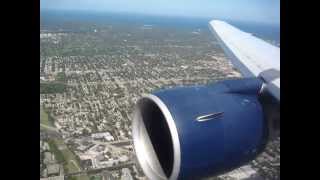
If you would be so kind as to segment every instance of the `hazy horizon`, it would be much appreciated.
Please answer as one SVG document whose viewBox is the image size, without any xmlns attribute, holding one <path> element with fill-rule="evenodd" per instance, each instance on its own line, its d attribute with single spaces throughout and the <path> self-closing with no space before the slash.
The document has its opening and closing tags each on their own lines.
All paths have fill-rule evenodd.
<svg viewBox="0 0 320 180">
<path fill-rule="evenodd" d="M 168 27 L 172 27 L 180 29 L 183 28 L 192 28 L 197 29 L 208 30 L 208 22 L 213 18 L 195 17 L 167 16 L 155 15 L 148 15 L 136 13 L 124 13 L 116 12 L 118 13 L 104 12 L 89 11 L 79 10 L 49 10 L 41 9 L 41 26 L 48 23 L 48 22 L 60 24 L 72 22 L 75 23 L 92 23 L 92 25 L 103 24 L 118 23 L 116 24 L 131 25 L 135 24 L 138 25 L 145 25 L 145 24 L 157 26 Z M 222 19 L 242 30 L 246 32 L 252 33 L 261 38 L 267 40 L 272 40 L 276 41 L 276 44 L 280 44 L 280 26 L 273 24 L 266 24 L 262 23 L 241 21 L 226 19 Z"/>
<path fill-rule="evenodd" d="M 134 1 L 128 0 L 108 1 L 96 0 L 45 0 L 40 0 L 40 10 L 53 10 L 74 11 L 108 13 L 121 13 L 138 14 L 155 16 L 178 17 L 204 18 L 215 19 L 226 19 L 236 21 L 267 24 L 276 25 L 280 24 L 280 0 L 239 0 L 235 1 L 229 0 L 222 1 L 214 0 L 204 0 L 200 2 L 195 0 L 184 1 L 180 0 L 168 1 L 170 0 L 156 1 L 138 0 Z"/>
</svg>

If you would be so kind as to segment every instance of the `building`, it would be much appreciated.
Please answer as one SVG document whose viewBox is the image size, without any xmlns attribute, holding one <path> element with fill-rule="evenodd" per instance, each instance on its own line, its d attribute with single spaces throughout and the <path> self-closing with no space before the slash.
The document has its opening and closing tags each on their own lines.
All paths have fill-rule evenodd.
<svg viewBox="0 0 320 180">
<path fill-rule="evenodd" d="M 43 159 L 44 164 L 52 164 L 56 162 L 54 158 L 54 155 L 53 154 L 49 152 L 45 152 L 44 155 L 44 161 Z"/>
<path fill-rule="evenodd" d="M 40 180 L 64 180 L 64 176 L 62 174 L 61 176 L 57 176 L 44 178 L 40 178 Z"/>
<path fill-rule="evenodd" d="M 228 173 L 221 176 L 219 176 L 223 178 L 240 179 L 247 179 L 262 180 L 262 179 L 255 170 L 250 167 L 252 166 L 247 165 L 245 166 L 243 166 Z"/>
<path fill-rule="evenodd" d="M 94 139 L 105 139 L 107 141 L 114 141 L 114 137 L 108 132 L 103 132 L 105 133 L 97 133 L 91 134 L 91 137 Z"/>
<path fill-rule="evenodd" d="M 60 165 L 58 164 L 49 164 L 51 165 L 47 165 L 47 170 L 48 176 L 56 176 L 60 174 Z"/>
<path fill-rule="evenodd" d="M 128 168 L 124 168 L 123 170 L 122 168 L 122 173 L 121 180 L 133 180 L 133 178 L 129 169 Z"/>
<path fill-rule="evenodd" d="M 111 173 L 107 171 L 104 171 L 103 173 L 102 180 L 115 180 L 115 179 Z"/>
</svg>

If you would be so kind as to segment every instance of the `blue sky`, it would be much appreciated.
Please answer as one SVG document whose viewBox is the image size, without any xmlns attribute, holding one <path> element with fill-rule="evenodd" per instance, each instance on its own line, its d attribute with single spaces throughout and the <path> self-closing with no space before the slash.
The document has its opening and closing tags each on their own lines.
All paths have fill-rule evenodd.
<svg viewBox="0 0 320 180">
<path fill-rule="evenodd" d="M 199 17 L 229 19 L 238 21 L 257 22 L 272 24 L 280 24 L 280 0 L 40 0 L 40 7 L 43 11 L 44 9 L 59 10 L 83 10 L 109 12 L 123 12 L 147 14 L 156 15 L 177 16 Z"/>
</svg>

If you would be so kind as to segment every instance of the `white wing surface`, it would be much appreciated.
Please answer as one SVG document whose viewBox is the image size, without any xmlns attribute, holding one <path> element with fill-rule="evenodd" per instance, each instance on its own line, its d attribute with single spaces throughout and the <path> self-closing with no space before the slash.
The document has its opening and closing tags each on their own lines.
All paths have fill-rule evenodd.
<svg viewBox="0 0 320 180">
<path fill-rule="evenodd" d="M 244 32 L 229 24 L 223 21 L 213 20 L 208 24 L 211 30 L 218 40 L 225 52 L 229 57 L 234 66 L 241 72 L 244 77 L 259 77 L 263 79 L 265 83 L 264 89 L 268 91 L 276 98 L 280 101 L 280 48 L 272 45 L 254 36 L 249 33 Z"/>
</svg>

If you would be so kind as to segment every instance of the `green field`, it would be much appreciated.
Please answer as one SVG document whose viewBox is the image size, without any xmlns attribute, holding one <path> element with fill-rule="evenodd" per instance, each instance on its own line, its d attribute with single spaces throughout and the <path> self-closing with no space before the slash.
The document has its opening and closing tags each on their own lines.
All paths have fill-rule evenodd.
<svg viewBox="0 0 320 180">
<path fill-rule="evenodd" d="M 73 176 L 66 179 L 67 180 L 90 180 L 88 176 L 86 175 L 82 175 L 80 176 Z"/>
<path fill-rule="evenodd" d="M 63 156 L 64 156 L 65 162 L 64 166 L 67 172 L 69 173 L 81 171 L 81 169 L 79 169 L 79 165 L 76 158 L 75 154 L 70 151 L 67 147 L 62 140 L 56 140 L 56 145 L 57 143 L 58 147 L 61 147 L 64 148 L 60 150 Z"/>
<path fill-rule="evenodd" d="M 102 177 L 100 176 L 92 176 L 91 175 L 90 180 L 102 180 Z"/>
<path fill-rule="evenodd" d="M 66 91 L 67 87 L 67 85 L 63 83 L 59 82 L 47 82 L 43 83 L 40 83 L 40 94 L 47 94 L 64 93 Z"/>
<path fill-rule="evenodd" d="M 58 157 L 61 157 L 58 159 L 62 159 L 62 162 L 64 162 L 64 168 L 67 173 L 70 173 L 77 172 L 81 171 L 81 169 L 79 165 L 79 163 L 77 159 L 75 154 L 69 150 L 67 146 L 64 144 L 63 140 L 55 139 L 52 140 L 52 141 L 56 147 L 55 149 L 56 149 L 55 155 Z"/>
<path fill-rule="evenodd" d="M 41 106 L 40 109 L 40 123 L 45 125 L 48 126 L 53 126 L 53 122 L 49 120 L 49 117 L 48 112 L 47 114 Z"/>
<path fill-rule="evenodd" d="M 81 171 L 81 170 L 76 160 L 75 155 L 68 149 L 64 149 L 66 150 L 61 150 L 62 153 L 65 158 L 66 162 L 64 165 L 66 170 L 67 170 L 68 173 L 78 172 Z"/>
<path fill-rule="evenodd" d="M 84 175 L 80 176 L 76 176 L 78 177 L 75 179 L 80 180 L 90 180 L 88 176 Z"/>
</svg>

